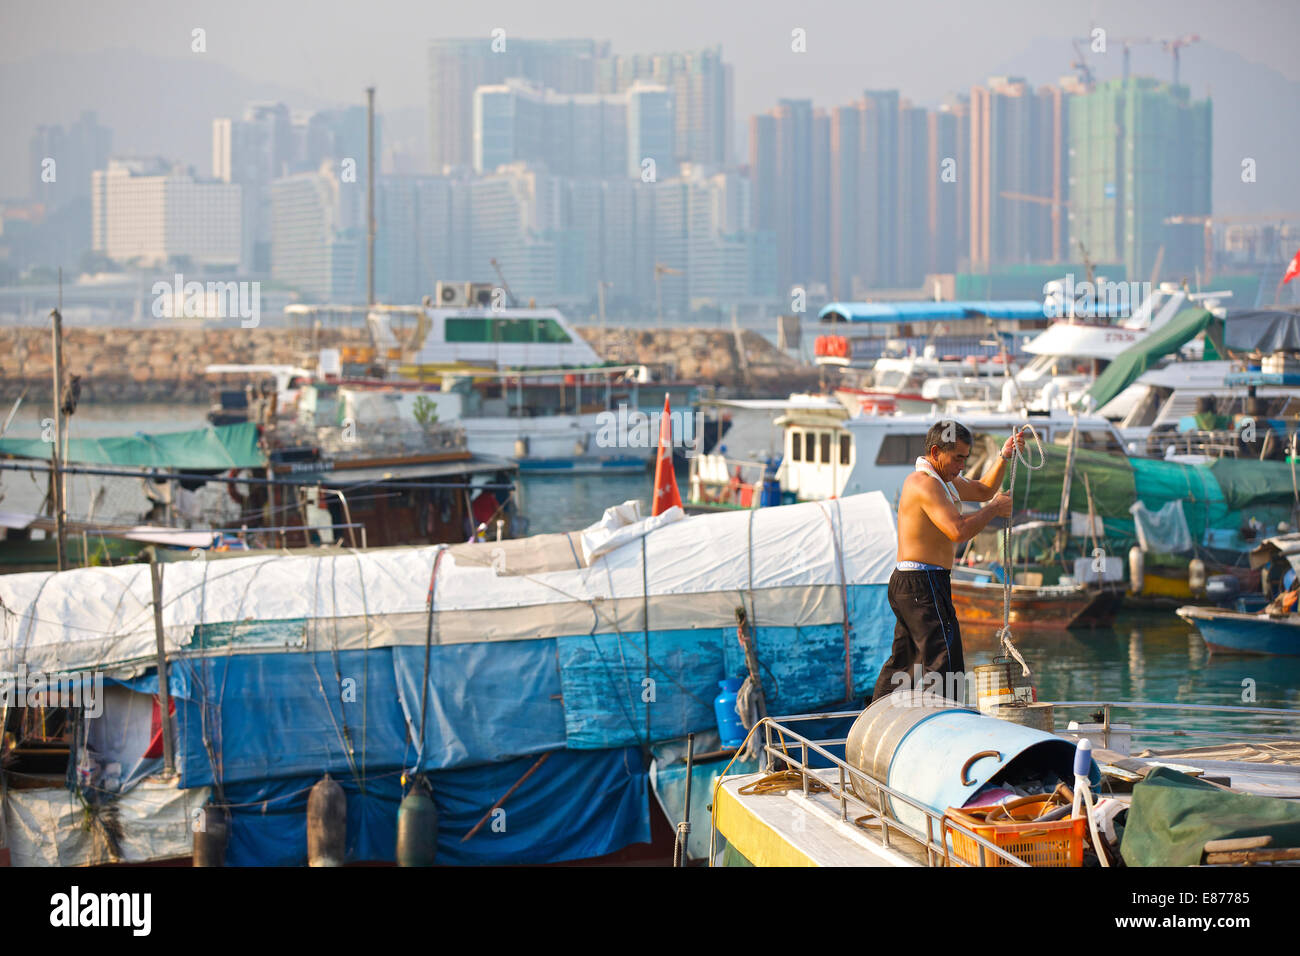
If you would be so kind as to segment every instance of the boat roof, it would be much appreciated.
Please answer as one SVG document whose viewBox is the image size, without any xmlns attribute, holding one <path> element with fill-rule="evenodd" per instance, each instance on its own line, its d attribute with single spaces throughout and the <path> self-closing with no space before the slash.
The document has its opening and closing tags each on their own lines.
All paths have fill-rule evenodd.
<svg viewBox="0 0 1300 956">
<path fill-rule="evenodd" d="M 490 456 L 475 455 L 471 457 L 453 460 L 353 468 L 337 467 L 319 471 L 302 471 L 287 473 L 282 480 L 291 481 L 298 479 L 304 484 L 375 484 L 387 481 L 404 481 L 501 471 L 512 472 L 517 471 L 517 466 L 512 460 Z"/>
<path fill-rule="evenodd" d="M 1065 356 L 1075 358 L 1113 359 L 1148 335 L 1145 330 L 1106 325 L 1089 324 L 1081 322 L 1057 321 L 1024 345 L 1024 351 L 1036 355 Z"/>
<path fill-rule="evenodd" d="M 865 322 L 888 323 L 940 321 L 986 317 L 992 318 L 1033 320 L 1045 318 L 1043 302 L 1035 300 L 957 300 L 953 301 L 890 302 L 833 302 L 824 307 L 817 316 L 821 322 Z"/>
<path fill-rule="evenodd" d="M 745 410 L 764 411 L 824 410 L 828 411 L 843 410 L 844 406 L 839 401 L 832 398 L 803 394 L 793 394 L 786 399 L 713 399 L 702 401 L 700 405 L 705 405 Z"/>
<path fill-rule="evenodd" d="M 100 438 L 76 438 L 69 440 L 64 464 L 94 464 L 187 471 L 223 470 L 233 468 L 263 467 L 267 459 L 260 447 L 258 426 L 254 423 L 237 423 L 175 432 Z M 41 439 L 0 439 L 0 456 L 49 460 L 52 444 Z"/>
</svg>

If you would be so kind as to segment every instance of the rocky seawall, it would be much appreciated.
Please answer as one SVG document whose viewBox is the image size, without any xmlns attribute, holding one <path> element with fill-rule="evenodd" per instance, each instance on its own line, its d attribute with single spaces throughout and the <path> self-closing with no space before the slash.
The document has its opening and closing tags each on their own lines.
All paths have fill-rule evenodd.
<svg viewBox="0 0 1300 956">
<path fill-rule="evenodd" d="M 368 345 L 368 335 L 364 329 L 318 330 L 315 339 L 291 329 L 210 330 L 172 327 L 148 329 L 72 328 L 64 332 L 64 374 L 82 376 L 82 400 L 104 403 L 131 402 L 207 402 L 211 388 L 202 371 L 210 364 L 298 364 L 314 367 L 316 348 Z M 789 357 L 756 333 L 682 327 L 662 330 L 581 327 L 577 330 L 606 360 L 621 364 L 645 364 L 665 377 L 714 385 L 736 394 L 780 395 L 817 386 L 817 369 Z M 50 329 L 37 327 L 0 327 L 0 400 L 11 401 L 25 391 L 31 396 L 50 389 L 53 359 Z"/>
</svg>

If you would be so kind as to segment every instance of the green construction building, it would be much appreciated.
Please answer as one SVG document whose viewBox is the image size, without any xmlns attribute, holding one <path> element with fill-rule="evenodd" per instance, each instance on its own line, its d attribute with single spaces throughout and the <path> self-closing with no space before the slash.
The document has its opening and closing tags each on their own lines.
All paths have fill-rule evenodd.
<svg viewBox="0 0 1300 956">
<path fill-rule="evenodd" d="M 1149 78 L 1107 81 L 1072 101 L 1069 113 L 1069 216 L 1071 253 L 1079 254 L 1081 243 L 1091 261 L 1123 263 L 1125 281 L 1147 281 L 1160 259 L 1159 280 L 1191 279 L 1204 258 L 1204 220 L 1211 212 L 1211 101 L 1192 102 L 1187 86 L 1175 86 Z M 1169 223 L 1174 216 L 1190 221 Z"/>
</svg>

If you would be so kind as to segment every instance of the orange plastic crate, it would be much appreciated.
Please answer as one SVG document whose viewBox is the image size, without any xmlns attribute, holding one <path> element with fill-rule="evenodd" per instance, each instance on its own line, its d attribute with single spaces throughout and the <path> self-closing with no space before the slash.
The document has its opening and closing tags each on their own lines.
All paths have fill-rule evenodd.
<svg viewBox="0 0 1300 956">
<path fill-rule="evenodd" d="M 1038 867 L 1081 867 L 1084 844 L 1087 837 L 1088 825 L 1086 817 L 1039 823 L 1028 821 L 986 823 L 961 810 L 950 808 L 945 817 L 945 823 L 950 819 L 1029 864 Z M 945 833 L 951 833 L 954 856 L 963 862 L 978 866 L 982 848 L 966 834 L 945 826 Z M 991 853 L 985 852 L 985 867 L 1005 867 L 1011 864 Z"/>
</svg>

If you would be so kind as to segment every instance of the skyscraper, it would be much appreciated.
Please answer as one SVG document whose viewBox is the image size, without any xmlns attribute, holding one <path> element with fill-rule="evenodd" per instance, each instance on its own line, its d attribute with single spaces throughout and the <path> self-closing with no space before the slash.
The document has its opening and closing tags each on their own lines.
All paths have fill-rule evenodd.
<svg viewBox="0 0 1300 956">
<path fill-rule="evenodd" d="M 587 93 L 596 92 L 597 61 L 609 53 L 608 42 L 585 39 L 533 40 L 503 35 L 472 38 L 431 40 L 428 55 L 430 162 L 435 173 L 447 166 L 469 167 L 473 161 L 473 126 L 474 92 L 478 87 L 499 84 L 514 76 L 561 93 Z"/>
<path fill-rule="evenodd" d="M 599 92 L 623 92 L 638 82 L 661 85 L 673 92 L 675 100 L 675 157 L 678 161 L 720 167 L 731 161 L 731 119 L 733 112 L 732 68 L 723 61 L 720 46 L 696 51 L 605 56 L 597 64 L 596 82 Z"/>
<path fill-rule="evenodd" d="M 77 121 L 69 125 L 66 131 L 61 125 L 37 126 L 29 143 L 29 198 L 43 203 L 48 211 L 56 210 L 78 200 L 85 200 L 91 195 L 91 173 L 106 166 L 111 148 L 112 130 L 99 124 L 95 111 L 83 111 Z"/>
<path fill-rule="evenodd" d="M 267 272 L 270 266 L 271 216 L 268 189 L 274 179 L 288 174 L 295 160 L 290 113 L 284 104 L 255 103 L 248 106 L 242 119 L 218 118 L 213 121 L 212 160 L 212 175 L 217 180 L 241 185 L 242 214 L 241 260 L 245 269 L 256 272 Z"/>
<path fill-rule="evenodd" d="M 1211 213 L 1211 103 L 1207 100 L 1192 102 L 1187 86 L 1170 86 L 1148 77 L 1109 81 L 1075 100 L 1069 115 L 1070 187 L 1070 243 L 1082 243 L 1094 261 L 1123 262 L 1129 280 L 1140 281 L 1148 276 L 1163 248 L 1163 268 L 1190 276 L 1200 263 L 1203 250 L 1203 227 L 1200 221 L 1177 224 L 1165 222 L 1174 216 L 1195 220 Z"/>
<path fill-rule="evenodd" d="M 775 233 L 777 250 L 777 283 L 784 298 L 796 287 L 807 293 L 810 286 L 825 286 L 830 268 L 826 259 L 829 229 L 830 175 L 830 118 L 814 111 L 811 100 L 781 100 L 769 113 L 753 117 L 750 126 L 750 172 L 753 179 L 753 221 L 756 228 Z"/>
<path fill-rule="evenodd" d="M 332 164 L 324 162 L 318 171 L 292 174 L 274 181 L 270 188 L 272 211 L 272 239 L 271 276 L 294 288 L 310 300 L 355 303 L 364 302 L 364 237 L 359 228 L 345 224 L 345 188 Z"/>
<path fill-rule="evenodd" d="M 627 150 L 626 171 L 629 176 L 643 178 L 648 169 L 647 160 L 653 160 L 656 180 L 669 179 L 676 175 L 678 150 L 676 145 L 679 128 L 676 115 L 674 94 L 663 86 L 637 82 L 627 90 Z"/>
<path fill-rule="evenodd" d="M 1067 156 L 1065 149 L 1069 91 L 1048 86 L 1035 92 L 1023 78 L 991 77 L 986 86 L 972 88 L 970 103 L 970 262 L 972 269 L 985 269 L 989 266 L 1050 261 L 1059 257 L 1061 227 L 1065 219 L 1059 212 L 1067 200 Z"/>
</svg>

